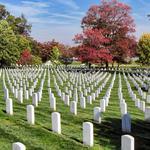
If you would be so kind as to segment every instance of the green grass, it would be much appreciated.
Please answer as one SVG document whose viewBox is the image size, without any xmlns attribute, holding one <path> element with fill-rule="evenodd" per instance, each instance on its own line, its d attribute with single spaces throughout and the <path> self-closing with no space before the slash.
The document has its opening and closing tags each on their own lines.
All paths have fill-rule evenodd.
<svg viewBox="0 0 150 150">
<path fill-rule="evenodd" d="M 70 113 L 70 107 L 67 107 L 61 99 L 57 95 L 56 91 L 54 87 L 54 83 L 51 75 L 51 87 L 57 101 L 57 112 L 61 112 L 61 118 L 62 134 L 60 135 L 53 133 L 51 129 L 51 113 L 53 112 L 50 108 L 49 103 L 49 99 L 47 89 L 47 76 L 44 84 L 43 95 L 42 100 L 37 108 L 35 108 L 35 124 L 34 126 L 27 124 L 26 117 L 26 105 L 32 103 L 30 98 L 29 102 L 25 99 L 23 104 L 18 104 L 16 99 L 11 95 L 9 96 L 13 98 L 14 112 L 14 116 L 8 116 L 5 112 L 5 103 L 3 99 L 4 94 L 2 88 L 2 79 L 1 77 L 0 94 L 1 99 L 0 104 L 0 150 L 10 150 L 13 142 L 19 141 L 26 145 L 27 150 L 80 150 L 88 149 L 97 150 L 120 150 L 122 132 L 121 131 L 121 117 L 119 105 L 118 94 L 118 81 L 119 79 L 117 74 L 111 94 L 109 106 L 107 107 L 106 111 L 102 116 L 102 123 L 98 124 L 93 121 L 93 108 L 100 105 L 100 100 L 105 94 L 110 84 L 112 76 L 101 93 L 98 98 L 94 101 L 92 105 L 88 104 L 86 109 L 84 110 L 80 108 L 78 103 L 78 113 L 76 117 Z M 128 105 L 128 110 L 131 115 L 132 121 L 132 134 L 135 138 L 136 145 L 136 149 L 143 150 L 150 150 L 150 143 L 149 145 L 150 137 L 150 124 L 144 122 L 144 114 L 134 106 L 134 103 L 129 96 L 127 89 L 127 87 L 122 75 L 123 95 Z M 82 123 L 86 121 L 92 122 L 94 125 L 94 147 L 92 148 L 87 147 L 82 144 Z M 65 90 L 64 86 L 67 84 L 65 83 L 60 89 Z M 36 89 L 37 90 L 41 82 L 39 82 Z M 130 86 L 136 91 L 132 85 Z"/>
</svg>

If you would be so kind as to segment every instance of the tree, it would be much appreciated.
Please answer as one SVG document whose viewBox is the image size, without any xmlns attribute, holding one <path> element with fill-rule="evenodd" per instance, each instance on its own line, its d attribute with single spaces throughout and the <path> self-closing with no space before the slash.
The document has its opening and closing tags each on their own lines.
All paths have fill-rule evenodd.
<svg viewBox="0 0 150 150">
<path fill-rule="evenodd" d="M 20 54 L 20 59 L 18 60 L 18 64 L 25 65 L 33 63 L 32 62 L 32 56 L 29 50 L 28 49 L 24 49 L 26 50 L 22 51 L 21 56 Z"/>
<path fill-rule="evenodd" d="M 27 36 L 29 36 L 29 35 L 31 31 L 31 26 L 32 28 L 31 24 L 28 24 L 27 20 L 23 14 L 19 17 L 16 17 L 12 15 L 7 11 L 5 6 L 4 5 L 0 5 L 0 20 L 4 19 L 7 20 L 8 23 L 11 27 L 15 34 L 19 34 Z"/>
<path fill-rule="evenodd" d="M 72 47 L 66 46 L 64 47 L 66 48 L 61 50 L 61 54 L 60 58 L 59 58 L 61 63 L 67 66 L 67 65 L 72 64 L 73 60 L 73 58 L 75 55 L 77 49 L 75 48 L 77 47 Z"/>
<path fill-rule="evenodd" d="M 11 63 L 16 63 L 16 62 L 18 59 L 20 54 L 18 49 L 17 40 L 17 39 L 13 31 L 6 20 L 1 20 L 0 23 L 0 42 L 1 40 L 0 45 L 0 65 L 3 66 L 7 65 L 11 65 Z"/>
<path fill-rule="evenodd" d="M 42 43 L 38 43 L 38 46 L 40 50 L 39 54 L 40 52 L 40 57 L 42 58 L 42 62 L 46 62 L 46 61 L 50 60 L 50 56 L 51 50 L 52 48 L 50 43 L 49 42 L 46 42 Z"/>
<path fill-rule="evenodd" d="M 100 5 L 97 5 L 91 6 L 86 15 L 83 19 L 82 22 L 83 33 L 82 35 L 78 35 L 75 37 L 75 41 L 82 44 L 82 49 L 90 51 L 84 54 L 90 57 L 89 60 L 92 58 L 93 59 L 97 61 L 98 57 L 103 58 L 100 56 L 101 54 L 100 50 L 105 51 L 105 55 L 108 54 L 108 59 L 104 58 L 107 64 L 110 60 L 110 54 L 111 56 L 112 54 L 113 58 L 118 58 L 118 60 L 125 60 L 125 57 L 131 57 L 130 53 L 131 54 L 133 54 L 134 50 L 135 49 L 130 49 L 131 45 L 135 45 L 135 39 L 132 34 L 133 33 L 135 32 L 135 28 L 134 21 L 130 15 L 131 9 L 128 5 L 122 3 L 117 1 L 118 0 L 102 0 Z M 92 57 L 95 56 L 95 58 Z M 87 58 L 86 56 L 84 57 Z"/>
<path fill-rule="evenodd" d="M 42 61 L 40 57 L 38 56 L 36 56 L 32 55 L 32 65 L 37 65 L 42 64 Z"/>
<path fill-rule="evenodd" d="M 84 32 L 75 36 L 75 39 L 77 43 L 81 43 L 83 45 L 80 48 L 79 54 L 79 58 L 82 62 L 89 63 L 90 66 L 90 63 L 99 63 L 103 61 L 107 63 L 108 62 L 112 60 L 111 54 L 109 53 L 108 49 L 105 45 L 109 42 L 109 39 L 104 37 L 104 30 L 97 29 L 93 29 L 87 28 L 87 29 L 82 31 Z M 105 52 L 105 58 L 103 58 L 104 54 Z"/>
<path fill-rule="evenodd" d="M 22 35 L 17 35 L 16 38 L 17 36 L 17 40 L 19 51 L 21 52 L 26 49 L 30 50 L 31 51 L 30 45 L 30 41 L 27 39 L 28 38 Z"/>
<path fill-rule="evenodd" d="M 30 45 L 32 55 L 39 56 L 40 56 L 40 49 L 41 51 L 39 44 L 40 46 L 40 43 L 31 37 L 27 37 L 27 38 L 29 42 L 29 47 Z"/>
<path fill-rule="evenodd" d="M 0 20 L 5 19 L 11 14 L 6 10 L 5 6 L 0 4 Z"/>
<path fill-rule="evenodd" d="M 31 27 L 33 27 L 29 24 L 28 24 L 27 20 L 23 14 L 19 17 L 16 17 L 12 15 L 8 15 L 6 19 L 7 20 L 9 24 L 12 28 L 15 34 L 21 34 L 19 35 L 29 36 L 29 35 L 31 31 Z"/>
<path fill-rule="evenodd" d="M 58 46 L 54 46 L 51 51 L 50 58 L 51 62 L 52 62 L 57 65 L 59 62 L 60 52 L 58 48 L 56 47 Z"/>
<path fill-rule="evenodd" d="M 138 49 L 139 59 L 142 64 L 150 64 L 150 33 L 146 33 L 142 35 L 138 43 Z"/>
<path fill-rule="evenodd" d="M 51 56 L 51 52 L 54 47 L 56 46 L 60 51 L 60 52 L 64 50 L 65 46 L 64 45 L 60 43 L 55 41 L 56 40 L 51 40 L 53 41 L 50 41 L 42 43 L 38 43 L 39 51 L 39 55 L 42 59 L 42 62 L 46 62 L 46 61 L 50 60 Z"/>
</svg>

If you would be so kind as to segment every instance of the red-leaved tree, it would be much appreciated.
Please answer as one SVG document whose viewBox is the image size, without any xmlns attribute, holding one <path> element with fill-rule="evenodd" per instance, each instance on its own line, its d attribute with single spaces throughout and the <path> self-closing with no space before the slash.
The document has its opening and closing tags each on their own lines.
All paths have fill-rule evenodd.
<svg viewBox="0 0 150 150">
<path fill-rule="evenodd" d="M 102 0 L 100 4 L 100 5 L 91 6 L 86 15 L 83 19 L 82 22 L 83 33 L 75 36 L 75 40 L 76 42 L 82 44 L 80 52 L 81 50 L 82 57 L 80 55 L 78 56 L 82 58 L 83 62 L 84 60 L 90 62 L 96 61 L 96 62 L 100 61 L 104 61 L 108 66 L 108 62 L 117 60 L 118 62 L 120 61 L 124 61 L 126 57 L 132 57 L 134 53 L 136 44 L 135 37 L 132 35 L 135 31 L 135 26 L 134 21 L 131 16 L 130 14 L 131 12 L 131 8 L 127 5 L 116 0 Z M 84 57 L 82 56 L 85 55 Z"/>
<path fill-rule="evenodd" d="M 53 41 L 50 41 L 42 43 L 38 43 L 39 53 L 40 57 L 41 57 L 43 62 L 45 62 L 51 59 L 51 56 L 52 50 L 55 46 L 56 47 L 61 51 L 62 51 L 66 48 L 65 47 L 64 45 L 60 43 L 55 41 L 56 40 L 51 40 Z"/>
<path fill-rule="evenodd" d="M 24 65 L 31 64 L 32 58 L 32 56 L 29 50 L 27 49 L 26 49 L 21 53 L 20 58 L 18 61 L 18 64 Z"/>
<path fill-rule="evenodd" d="M 75 40 L 76 42 L 81 44 L 81 47 L 79 49 L 79 58 L 82 62 L 95 63 L 106 62 L 110 62 L 112 59 L 112 57 L 108 49 L 108 46 L 103 46 L 106 45 L 110 42 L 109 38 L 106 38 L 104 35 L 106 31 L 104 30 L 98 29 L 94 29 L 86 28 L 88 29 L 84 30 L 82 34 L 78 34 L 75 36 Z"/>
</svg>

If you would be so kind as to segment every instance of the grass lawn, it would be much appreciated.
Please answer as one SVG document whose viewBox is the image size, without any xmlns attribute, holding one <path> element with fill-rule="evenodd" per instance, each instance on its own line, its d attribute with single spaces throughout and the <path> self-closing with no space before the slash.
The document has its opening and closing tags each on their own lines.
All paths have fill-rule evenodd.
<svg viewBox="0 0 150 150">
<path fill-rule="evenodd" d="M 106 86 L 101 93 L 98 98 L 94 101 L 92 105 L 88 104 L 85 110 L 81 109 L 78 102 L 78 113 L 76 117 L 70 113 L 70 107 L 67 107 L 61 99 L 61 98 L 57 96 L 52 75 L 51 76 L 51 85 L 52 91 L 56 97 L 57 105 L 57 112 L 60 112 L 61 118 L 62 134 L 60 135 L 53 133 L 51 129 L 51 113 L 54 112 L 50 109 L 49 102 L 49 98 L 47 88 L 47 80 L 48 76 L 46 75 L 43 92 L 42 100 L 37 108 L 35 108 L 35 125 L 33 126 L 28 124 L 26 120 L 26 104 L 32 104 L 31 98 L 30 100 L 24 100 L 24 104 L 19 104 L 12 94 L 9 96 L 13 99 L 14 111 L 14 116 L 8 116 L 5 112 L 5 106 L 4 95 L 2 87 L 2 78 L 1 76 L 0 89 L 0 146 L 0 150 L 10 150 L 13 142 L 19 141 L 26 145 L 27 150 L 80 150 L 88 149 L 97 150 L 120 150 L 122 132 L 121 131 L 121 117 L 119 105 L 118 94 L 118 84 L 119 78 L 117 74 L 111 94 L 109 106 L 107 107 L 106 111 L 102 116 L 102 123 L 98 124 L 93 121 L 93 108 L 100 105 L 100 100 L 105 94 L 112 80 L 113 74 L 107 83 Z M 144 116 L 143 112 L 137 109 L 134 105 L 134 103 L 129 96 L 125 80 L 121 74 L 122 82 L 122 87 L 123 95 L 128 105 L 128 112 L 130 113 L 132 120 L 132 134 L 135 138 L 135 144 L 137 150 L 150 150 L 150 124 L 144 122 Z M 82 123 L 86 121 L 92 122 L 94 125 L 94 147 L 90 148 L 83 145 L 82 142 Z M 65 90 L 66 82 L 61 88 L 64 92 Z M 133 85 L 130 80 L 133 91 L 137 92 Z M 36 90 L 39 88 L 40 80 L 38 84 Z M 100 86 L 102 83 L 100 81 Z"/>
</svg>

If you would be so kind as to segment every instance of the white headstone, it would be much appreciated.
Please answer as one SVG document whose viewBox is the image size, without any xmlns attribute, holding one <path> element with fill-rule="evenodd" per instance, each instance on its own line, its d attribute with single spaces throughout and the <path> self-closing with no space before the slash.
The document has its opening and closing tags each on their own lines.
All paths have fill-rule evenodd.
<svg viewBox="0 0 150 150">
<path fill-rule="evenodd" d="M 134 137 L 133 137 L 129 135 L 123 135 L 121 138 L 121 150 L 134 150 Z"/>
<path fill-rule="evenodd" d="M 140 111 L 141 109 L 144 113 L 145 111 L 145 101 L 141 101 L 140 104 Z"/>
<path fill-rule="evenodd" d="M 6 113 L 10 115 L 13 115 L 13 104 L 12 99 L 8 98 L 10 99 L 6 99 Z"/>
<path fill-rule="evenodd" d="M 24 95 L 26 100 L 30 99 L 29 98 L 29 91 L 27 90 L 25 90 L 25 95 Z"/>
<path fill-rule="evenodd" d="M 53 94 L 54 93 L 51 93 L 50 102 L 50 108 L 54 110 L 55 112 L 56 108 L 56 100 Z"/>
<path fill-rule="evenodd" d="M 4 91 L 4 98 L 5 100 L 9 99 L 9 90 L 6 88 Z"/>
<path fill-rule="evenodd" d="M 32 103 L 36 108 L 38 105 L 38 100 L 37 93 L 33 93 L 32 98 Z"/>
<path fill-rule="evenodd" d="M 147 103 L 150 103 L 150 95 L 147 95 Z"/>
<path fill-rule="evenodd" d="M 92 104 L 92 96 L 89 95 L 87 98 L 87 103 Z"/>
<path fill-rule="evenodd" d="M 121 102 L 121 113 L 122 115 L 127 114 L 127 105 L 124 101 L 122 104 Z"/>
<path fill-rule="evenodd" d="M 105 112 L 106 110 L 105 99 L 102 99 L 100 102 L 101 112 Z"/>
<path fill-rule="evenodd" d="M 93 128 L 93 124 L 89 122 L 84 122 L 83 125 L 83 144 L 87 145 L 91 147 L 94 145 L 94 141 Z"/>
<path fill-rule="evenodd" d="M 69 95 L 70 99 L 72 96 L 72 92 L 73 91 L 69 90 Z"/>
<path fill-rule="evenodd" d="M 19 89 L 15 88 L 14 95 L 15 98 L 18 98 L 18 90 Z"/>
<path fill-rule="evenodd" d="M 18 101 L 21 103 L 23 103 L 23 90 L 21 88 L 18 92 Z"/>
<path fill-rule="evenodd" d="M 68 107 L 70 103 L 69 96 L 70 95 L 66 95 L 65 98 L 65 103 Z"/>
<path fill-rule="evenodd" d="M 93 94 L 92 92 L 92 98 L 95 102 L 95 97 L 96 97 L 94 92 Z"/>
<path fill-rule="evenodd" d="M 61 122 L 60 113 L 57 112 L 53 112 L 52 115 L 52 130 L 57 133 L 60 134 L 61 134 Z"/>
<path fill-rule="evenodd" d="M 135 102 L 135 106 L 139 108 L 140 108 L 140 99 L 136 99 Z"/>
<path fill-rule="evenodd" d="M 145 110 L 145 121 L 150 122 L 150 107 L 146 107 Z"/>
<path fill-rule="evenodd" d="M 72 101 L 70 107 L 70 112 L 74 114 L 75 115 L 77 115 L 77 102 L 76 101 Z"/>
<path fill-rule="evenodd" d="M 32 105 L 27 105 L 27 119 L 28 123 L 34 125 L 35 121 L 34 108 L 34 106 Z"/>
<path fill-rule="evenodd" d="M 65 93 L 63 92 L 61 96 L 61 97 L 64 102 L 65 98 Z"/>
<path fill-rule="evenodd" d="M 42 91 L 38 91 L 37 96 L 38 96 L 38 100 L 40 103 L 42 96 Z"/>
<path fill-rule="evenodd" d="M 25 145 L 19 142 L 15 142 L 17 143 L 13 143 L 12 148 L 12 150 L 26 150 L 26 149 Z"/>
<path fill-rule="evenodd" d="M 85 109 L 86 107 L 86 102 L 85 97 L 82 97 L 80 100 L 80 104 L 81 108 Z"/>
<path fill-rule="evenodd" d="M 99 123 L 101 123 L 101 108 L 99 107 L 95 107 L 94 110 L 94 121 L 95 121 Z"/>
<path fill-rule="evenodd" d="M 33 91 L 31 87 L 29 90 L 29 95 L 32 96 L 32 93 Z"/>
<path fill-rule="evenodd" d="M 147 96 L 145 91 L 144 93 L 143 91 L 142 98 L 145 100 Z"/>
</svg>

